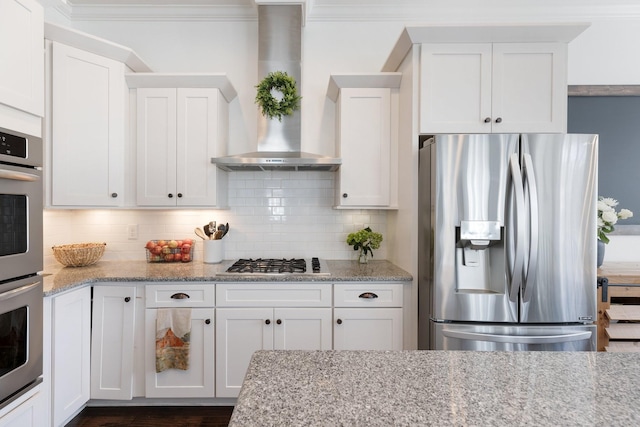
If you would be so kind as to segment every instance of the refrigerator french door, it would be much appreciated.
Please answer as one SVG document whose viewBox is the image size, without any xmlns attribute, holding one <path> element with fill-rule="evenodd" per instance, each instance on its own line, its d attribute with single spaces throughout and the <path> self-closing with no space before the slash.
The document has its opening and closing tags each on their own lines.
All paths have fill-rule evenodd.
<svg viewBox="0 0 640 427">
<path fill-rule="evenodd" d="M 597 156 L 597 136 L 572 134 L 481 134 L 477 135 L 437 135 L 424 142 L 420 152 L 420 208 L 421 234 L 419 252 L 419 348 L 477 350 L 596 350 L 596 250 Z"/>
</svg>

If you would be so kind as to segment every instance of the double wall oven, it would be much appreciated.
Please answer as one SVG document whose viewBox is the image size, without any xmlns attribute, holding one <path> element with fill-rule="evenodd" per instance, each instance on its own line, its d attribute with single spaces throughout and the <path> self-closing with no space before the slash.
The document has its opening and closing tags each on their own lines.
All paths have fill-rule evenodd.
<svg viewBox="0 0 640 427">
<path fill-rule="evenodd" d="M 43 188 L 42 175 L 43 153 L 42 140 L 36 137 L 0 128 L 0 408 L 4 406 L 41 381 L 43 360 L 42 356 L 43 298 L 42 277 L 38 274 L 43 268 Z"/>
</svg>

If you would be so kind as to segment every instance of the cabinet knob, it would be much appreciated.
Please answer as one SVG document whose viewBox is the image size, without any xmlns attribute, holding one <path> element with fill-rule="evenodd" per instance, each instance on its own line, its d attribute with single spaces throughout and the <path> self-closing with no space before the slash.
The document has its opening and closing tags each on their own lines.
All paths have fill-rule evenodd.
<svg viewBox="0 0 640 427">
<path fill-rule="evenodd" d="M 365 292 L 361 294 L 360 293 L 359 298 L 368 299 L 373 299 L 378 298 L 378 295 L 372 292 Z"/>
<path fill-rule="evenodd" d="M 495 121 L 496 123 L 500 123 L 502 122 L 502 118 L 498 117 Z"/>
<path fill-rule="evenodd" d="M 131 299 L 130 297 L 126 297 L 125 296 L 124 301 L 128 303 L 128 301 L 129 303 Z"/>
<path fill-rule="evenodd" d="M 114 192 L 115 193 L 111 193 L 111 197 L 113 198 L 117 198 L 118 196 L 118 194 Z"/>
<path fill-rule="evenodd" d="M 485 123 L 489 123 L 491 122 L 491 118 L 490 117 L 486 117 L 484 120 Z"/>
<path fill-rule="evenodd" d="M 343 198 L 347 198 L 348 196 L 348 194 L 347 193 L 343 193 L 342 196 Z"/>
<path fill-rule="evenodd" d="M 205 324 L 209 325 L 211 322 L 211 320 L 210 319 L 206 319 L 205 322 Z"/>
<path fill-rule="evenodd" d="M 178 193 L 177 196 L 178 198 L 182 198 L 183 196 L 183 194 L 182 193 Z"/>
<path fill-rule="evenodd" d="M 187 299 L 191 297 L 189 295 L 185 293 L 179 292 L 179 293 L 172 294 L 170 298 L 173 299 Z"/>
<path fill-rule="evenodd" d="M 265 322 L 265 324 L 269 325 L 271 323 L 270 319 L 266 319 Z"/>
<path fill-rule="evenodd" d="M 276 322 L 278 325 L 282 324 L 282 320 L 281 319 L 277 319 Z"/>
<path fill-rule="evenodd" d="M 337 319 L 336 323 L 340 325 L 342 324 L 342 320 L 341 319 Z"/>
<path fill-rule="evenodd" d="M 171 193 L 169 193 L 168 196 L 168 198 L 173 198 L 173 194 Z"/>
</svg>

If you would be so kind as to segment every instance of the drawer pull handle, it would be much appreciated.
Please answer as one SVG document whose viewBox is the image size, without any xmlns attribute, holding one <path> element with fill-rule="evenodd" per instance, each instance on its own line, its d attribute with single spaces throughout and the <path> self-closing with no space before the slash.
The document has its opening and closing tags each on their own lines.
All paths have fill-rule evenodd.
<svg viewBox="0 0 640 427">
<path fill-rule="evenodd" d="M 265 322 L 266 325 L 269 325 L 271 323 L 270 319 L 266 319 Z"/>
<path fill-rule="evenodd" d="M 129 303 L 131 299 L 130 297 L 126 297 L 125 296 L 124 301 L 128 303 L 128 301 Z"/>
<path fill-rule="evenodd" d="M 372 292 L 365 292 L 361 294 L 360 293 L 359 298 L 368 299 L 373 299 L 378 298 L 378 295 Z"/>
<path fill-rule="evenodd" d="M 189 295 L 185 293 L 184 293 L 181 292 L 173 294 L 170 298 L 173 299 L 187 299 L 191 297 Z"/>
<path fill-rule="evenodd" d="M 210 319 L 206 319 L 205 322 L 205 324 L 209 325 L 211 322 L 211 320 Z"/>
<path fill-rule="evenodd" d="M 343 319 L 337 319 L 337 324 L 341 325 L 343 321 L 341 320 Z"/>
</svg>

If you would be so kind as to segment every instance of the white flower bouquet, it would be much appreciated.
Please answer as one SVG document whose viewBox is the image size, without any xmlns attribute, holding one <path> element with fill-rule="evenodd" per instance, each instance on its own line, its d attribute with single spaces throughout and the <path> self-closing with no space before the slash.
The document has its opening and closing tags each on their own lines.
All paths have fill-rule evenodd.
<svg viewBox="0 0 640 427">
<path fill-rule="evenodd" d="M 604 243 L 609 243 L 609 240 L 606 234 L 612 232 L 617 221 L 629 218 L 633 216 L 633 212 L 627 209 L 621 209 L 618 213 L 615 208 L 618 204 L 618 201 L 612 198 L 605 198 L 600 196 L 598 200 L 597 235 L 598 239 Z"/>
</svg>

